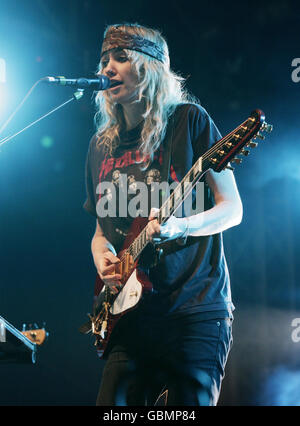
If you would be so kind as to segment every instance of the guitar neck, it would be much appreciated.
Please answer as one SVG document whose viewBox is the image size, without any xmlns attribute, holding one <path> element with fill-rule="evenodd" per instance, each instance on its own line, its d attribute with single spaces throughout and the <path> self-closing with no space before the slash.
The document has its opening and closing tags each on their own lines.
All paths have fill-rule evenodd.
<svg viewBox="0 0 300 426">
<path fill-rule="evenodd" d="M 177 186 L 175 189 L 165 201 L 158 212 L 157 219 L 160 225 L 164 223 L 169 217 L 173 215 L 182 204 L 186 198 L 191 192 L 195 185 L 201 177 L 211 166 L 209 159 L 203 156 L 197 160 L 191 169 Z M 128 252 L 133 258 L 135 262 L 149 242 L 146 232 L 146 227 L 145 227 L 127 249 Z"/>
</svg>

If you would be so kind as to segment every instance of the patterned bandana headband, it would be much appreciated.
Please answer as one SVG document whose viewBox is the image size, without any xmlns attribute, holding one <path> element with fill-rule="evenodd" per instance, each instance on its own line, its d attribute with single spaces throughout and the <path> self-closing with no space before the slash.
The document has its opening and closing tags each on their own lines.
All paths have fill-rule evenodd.
<svg viewBox="0 0 300 426">
<path fill-rule="evenodd" d="M 102 47 L 101 57 L 106 53 L 112 50 L 118 50 L 125 49 L 134 50 L 143 53 L 152 57 L 160 61 L 160 62 L 164 62 L 165 56 L 163 50 L 155 43 L 149 40 L 142 37 L 126 33 L 120 30 L 114 30 L 109 33 L 106 37 L 103 42 Z"/>
</svg>

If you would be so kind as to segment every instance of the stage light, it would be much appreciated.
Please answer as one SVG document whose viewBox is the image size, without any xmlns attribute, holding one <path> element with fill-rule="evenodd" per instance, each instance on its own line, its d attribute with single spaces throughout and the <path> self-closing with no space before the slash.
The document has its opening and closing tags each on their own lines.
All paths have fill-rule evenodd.
<svg viewBox="0 0 300 426">
<path fill-rule="evenodd" d="M 40 142 L 42 146 L 43 147 L 47 149 L 51 148 L 52 147 L 54 143 L 54 139 L 50 136 L 46 135 L 44 136 L 43 136 Z"/>
<path fill-rule="evenodd" d="M 268 405 L 285 406 L 300 406 L 300 371 L 283 366 L 279 366 L 270 376 L 265 386 L 265 390 L 267 398 Z"/>
<path fill-rule="evenodd" d="M 6 63 L 4 59 L 2 58 L 0 58 L 0 83 L 5 83 L 6 81 Z"/>
<path fill-rule="evenodd" d="M 0 58 L 0 127 L 1 129 L 2 115 L 3 111 L 7 110 L 6 109 L 6 101 L 7 95 L 6 97 L 7 88 L 5 82 L 6 84 L 6 63 L 4 59 L 2 58 Z"/>
</svg>

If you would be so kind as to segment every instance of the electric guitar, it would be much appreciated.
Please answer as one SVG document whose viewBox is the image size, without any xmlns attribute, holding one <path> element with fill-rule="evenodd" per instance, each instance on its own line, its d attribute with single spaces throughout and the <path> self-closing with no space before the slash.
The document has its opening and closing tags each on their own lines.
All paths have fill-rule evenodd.
<svg viewBox="0 0 300 426">
<path fill-rule="evenodd" d="M 112 292 L 97 275 L 95 286 L 94 314 L 89 314 L 90 321 L 79 328 L 82 333 L 92 332 L 96 339 L 95 343 L 99 357 L 103 357 L 109 340 L 119 320 L 128 312 L 137 306 L 145 294 L 152 291 L 152 284 L 147 276 L 139 266 L 139 262 L 142 252 L 150 244 L 146 233 L 148 218 L 137 217 L 134 221 L 130 231 L 118 256 L 120 262 L 116 267 L 116 273 L 121 274 L 121 287 L 116 294 Z M 236 155 L 247 156 L 250 152 L 249 148 L 257 147 L 257 139 L 265 139 L 264 131 L 270 133 L 273 127 L 265 122 L 265 116 L 263 112 L 257 109 L 251 113 L 250 117 L 231 132 L 213 145 L 205 154 L 200 157 L 164 203 L 159 210 L 157 220 L 161 226 L 182 204 L 187 194 L 182 191 L 188 184 L 191 191 L 197 183 L 209 169 L 220 172 L 226 168 L 233 170 L 229 162 L 240 164 L 243 159 Z M 157 250 L 158 256 L 160 252 L 159 246 Z"/>
</svg>

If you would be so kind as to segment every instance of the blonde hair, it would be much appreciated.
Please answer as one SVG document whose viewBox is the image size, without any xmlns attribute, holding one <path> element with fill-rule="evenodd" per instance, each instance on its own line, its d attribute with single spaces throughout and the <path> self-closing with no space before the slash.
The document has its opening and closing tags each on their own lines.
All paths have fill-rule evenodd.
<svg viewBox="0 0 300 426">
<path fill-rule="evenodd" d="M 112 31 L 117 28 L 125 33 L 136 35 L 144 38 L 156 43 L 164 51 L 164 63 L 146 54 L 127 49 L 123 49 L 131 63 L 132 68 L 138 77 L 138 98 L 136 102 L 144 102 L 145 106 L 145 110 L 143 115 L 144 121 L 143 127 L 141 133 L 141 140 L 139 148 L 142 155 L 143 159 L 148 158 L 147 166 L 151 163 L 154 153 L 157 149 L 164 138 L 169 117 L 174 111 L 178 104 L 188 102 L 193 102 L 192 97 L 185 91 L 183 87 L 185 79 L 174 72 L 170 69 L 169 51 L 166 41 L 158 30 L 147 28 L 138 24 L 123 24 L 108 26 L 104 34 L 104 38 Z M 95 121 L 97 132 L 98 144 L 103 146 L 111 156 L 120 142 L 120 134 L 124 121 L 122 105 L 113 103 L 105 93 L 98 92 L 95 99 L 97 111 L 95 115 Z M 98 73 L 101 74 L 101 60 L 98 67 Z"/>
</svg>

